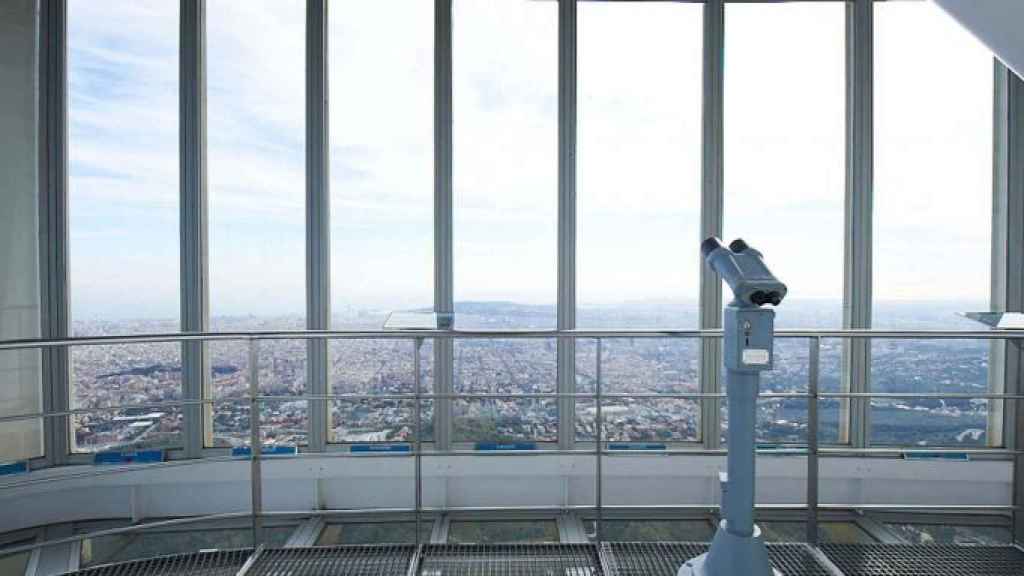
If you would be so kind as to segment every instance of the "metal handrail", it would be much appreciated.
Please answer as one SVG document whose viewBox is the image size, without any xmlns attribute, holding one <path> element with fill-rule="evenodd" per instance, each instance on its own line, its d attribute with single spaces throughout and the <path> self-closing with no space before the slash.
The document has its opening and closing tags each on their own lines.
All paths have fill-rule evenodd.
<svg viewBox="0 0 1024 576">
<path fill-rule="evenodd" d="M 667 330 L 657 329 L 603 330 L 581 329 L 561 330 L 555 329 L 533 330 L 296 330 L 213 332 L 190 332 L 56 338 L 0 339 L 0 351 L 75 346 L 204 341 L 355 339 L 387 340 L 438 339 L 550 339 L 565 337 L 581 339 L 676 338 L 722 338 L 722 330 Z M 1024 330 L 993 329 L 989 330 L 886 330 L 864 329 L 779 329 L 774 333 L 777 338 L 872 339 L 954 339 L 991 340 L 1024 339 Z"/>
<path fill-rule="evenodd" d="M 602 391 L 601 353 L 603 340 L 629 338 L 722 338 L 722 330 L 529 330 L 473 331 L 458 330 L 304 331 L 273 331 L 157 334 L 12 340 L 0 341 L 0 351 L 75 346 L 202 341 L 248 341 L 250 370 L 249 394 L 229 398 L 184 400 L 53 411 L 0 417 L 0 422 L 68 416 L 118 410 L 244 402 L 250 403 L 250 481 L 253 509 L 248 513 L 214 514 L 170 521 L 143 524 L 19 547 L 30 549 L 102 535 L 212 519 L 251 516 L 254 546 L 261 541 L 263 517 L 280 514 L 262 511 L 262 478 L 261 461 L 305 457 L 371 457 L 340 452 L 299 453 L 281 456 L 263 456 L 258 406 L 267 402 L 314 400 L 410 400 L 416 402 L 415 451 L 411 454 L 377 454 L 373 456 L 415 457 L 415 507 L 406 511 L 415 514 L 417 542 L 422 513 L 463 510 L 422 505 L 422 456 L 489 456 L 594 455 L 596 503 L 572 508 L 595 510 L 599 542 L 602 534 L 602 509 L 616 507 L 602 505 L 602 459 L 607 456 L 724 455 L 726 450 L 689 449 L 623 453 L 604 449 L 601 402 L 609 398 L 724 399 L 725 393 L 606 393 Z M 584 338 L 596 340 L 596 379 L 593 392 L 552 393 L 422 393 L 419 352 L 424 339 L 517 339 Z M 595 426 L 598 434 L 593 449 L 487 453 L 467 450 L 423 451 L 421 412 L 423 399 L 536 399 L 565 397 L 592 399 L 596 402 Z M 410 394 L 339 394 L 270 396 L 258 394 L 259 341 L 284 339 L 400 339 L 414 341 L 414 392 Z M 808 414 L 815 414 L 821 399 L 909 398 L 1022 400 L 1023 394 L 916 392 L 819 392 L 818 360 L 822 338 L 1011 340 L 1024 338 L 1024 331 L 1002 330 L 968 331 L 934 330 L 842 330 L 777 330 L 778 338 L 805 338 L 809 340 L 808 392 L 769 392 L 759 395 L 763 398 L 808 398 Z M 797 445 L 762 451 L 773 454 L 806 454 L 808 471 L 807 505 L 809 542 L 815 542 L 818 511 L 839 505 L 818 503 L 818 461 L 820 455 L 872 455 L 899 454 L 911 451 L 920 453 L 1021 454 L 1024 450 L 989 448 L 962 449 L 905 447 L 817 447 L 817 417 L 809 420 L 807 448 Z M 54 476 L 0 485 L 0 490 L 34 484 L 92 476 L 94 471 L 84 474 Z M 868 504 L 845 507 L 872 509 L 923 509 L 937 506 Z M 164 466 L 231 460 L 235 457 L 210 457 L 164 463 Z M 952 508 L 979 510 L 1017 510 L 1014 505 L 967 505 Z M 115 473 L 153 469 L 153 464 L 120 467 L 99 473 Z M 383 509 L 362 509 L 354 512 L 379 512 Z M 299 515 L 318 515 L 315 511 L 302 511 Z M 703 509 L 714 509 L 717 505 L 698 505 Z M 668 505 L 657 508 L 675 509 L 681 507 Z M 520 510 L 524 507 L 492 508 Z"/>
</svg>

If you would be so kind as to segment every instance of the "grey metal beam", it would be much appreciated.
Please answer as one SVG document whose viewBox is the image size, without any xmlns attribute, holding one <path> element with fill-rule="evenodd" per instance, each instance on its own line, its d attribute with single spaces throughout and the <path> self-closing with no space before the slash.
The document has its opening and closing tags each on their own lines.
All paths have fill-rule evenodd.
<svg viewBox="0 0 1024 576">
<path fill-rule="evenodd" d="M 724 0 L 708 0 L 704 5 L 703 25 L 702 162 L 701 221 L 699 241 L 710 236 L 722 236 L 724 224 L 724 41 Z M 717 329 L 722 327 L 722 287 L 720 277 L 702 261 L 693 263 L 700 266 L 699 323 L 701 329 Z M 721 389 L 721 342 L 717 339 L 702 339 L 700 345 L 699 377 L 702 393 L 718 393 Z M 702 441 L 706 449 L 717 449 L 720 444 L 720 400 L 705 400 L 702 404 Z M 693 258 L 700 258 L 695 249 Z"/>
<path fill-rule="evenodd" d="M 558 268 L 557 327 L 562 331 L 576 328 L 576 172 L 577 114 L 577 0 L 559 0 L 558 33 Z M 557 344 L 557 390 L 561 393 L 574 393 L 576 388 L 575 365 L 575 339 L 559 338 Z M 558 440 L 560 449 L 571 449 L 575 442 L 575 399 L 571 397 L 559 398 L 558 411 Z"/>
<path fill-rule="evenodd" d="M 39 255 L 41 330 L 41 338 L 67 338 L 70 334 L 68 247 L 68 152 L 67 103 L 68 94 L 67 57 L 67 5 L 65 0 L 52 0 L 39 3 L 39 18 L 38 147 Z M 70 402 L 70 369 L 68 347 L 42 349 L 42 382 L 44 411 L 51 412 L 67 410 Z M 69 418 L 49 418 L 44 425 L 44 447 L 47 464 L 52 465 L 64 464 L 71 449 Z"/>
<path fill-rule="evenodd" d="M 181 292 L 180 296 L 181 332 L 205 332 L 209 330 L 209 297 L 207 171 L 206 146 L 206 69 L 205 0 L 180 0 L 179 86 L 180 272 Z M 210 383 L 208 345 L 203 342 L 183 342 L 182 347 L 182 397 L 187 400 L 198 400 L 208 396 Z M 195 404 L 183 407 L 183 445 L 186 457 L 200 457 L 204 446 L 209 444 L 212 436 L 212 416 L 210 406 Z"/>
<path fill-rule="evenodd" d="M 452 0 L 435 0 L 434 59 L 434 308 L 437 313 L 454 313 L 453 278 L 453 183 L 452 168 L 453 146 L 452 73 Z M 450 394 L 453 389 L 453 343 L 451 339 L 438 339 L 433 342 L 434 354 L 433 385 L 435 394 Z M 434 443 L 439 450 L 447 450 L 451 444 L 452 420 L 452 400 L 446 399 L 434 402 Z"/>
<path fill-rule="evenodd" d="M 330 328 L 330 209 L 329 154 L 328 4 L 327 0 L 308 0 L 306 10 L 306 159 L 306 317 L 306 325 L 309 330 L 325 330 Z M 328 346 L 326 340 L 308 340 L 307 345 L 307 380 L 309 392 L 314 395 L 328 394 Z M 329 406 L 324 400 L 309 400 L 309 448 L 314 451 L 323 451 L 330 438 Z"/>
<path fill-rule="evenodd" d="M 992 285 L 991 304 L 994 311 L 1024 311 L 1024 81 L 997 61 L 995 68 L 994 144 Z M 1024 350 L 1020 341 L 1014 340 L 1009 342 L 993 343 L 990 365 L 990 382 L 995 392 L 1018 394 L 1022 392 L 1021 369 L 1024 362 Z M 1002 412 L 994 405 L 989 415 L 996 415 L 996 421 L 990 420 L 990 433 L 999 433 L 1001 443 L 1012 449 L 1019 448 L 1024 437 L 1024 413 L 1018 400 L 1006 402 Z M 1024 505 L 1024 453 L 1014 456 L 1013 501 L 1016 506 Z M 1018 508 L 1014 514 L 1014 541 L 1024 544 L 1024 513 Z"/>
<path fill-rule="evenodd" d="M 854 0 L 846 5 L 846 173 L 845 200 L 843 328 L 870 328 L 872 312 L 872 246 L 873 162 L 873 7 L 871 0 Z M 844 341 L 843 354 L 843 387 L 846 391 L 860 393 L 870 391 L 870 342 L 863 340 Z M 848 442 L 857 447 L 868 446 L 870 434 L 870 406 L 867 398 L 855 398 L 841 403 L 840 426 L 840 442 Z"/>
</svg>

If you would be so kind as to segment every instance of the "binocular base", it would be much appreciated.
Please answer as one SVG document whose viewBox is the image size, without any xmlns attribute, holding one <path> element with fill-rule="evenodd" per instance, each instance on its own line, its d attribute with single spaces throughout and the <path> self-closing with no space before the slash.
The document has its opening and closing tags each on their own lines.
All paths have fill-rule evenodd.
<svg viewBox="0 0 1024 576">
<path fill-rule="evenodd" d="M 751 536 L 745 537 L 734 535 L 726 529 L 727 521 L 722 519 L 708 552 L 685 562 L 679 569 L 677 576 L 784 576 L 778 571 L 771 567 L 766 547 L 759 527 L 755 525 Z"/>
</svg>

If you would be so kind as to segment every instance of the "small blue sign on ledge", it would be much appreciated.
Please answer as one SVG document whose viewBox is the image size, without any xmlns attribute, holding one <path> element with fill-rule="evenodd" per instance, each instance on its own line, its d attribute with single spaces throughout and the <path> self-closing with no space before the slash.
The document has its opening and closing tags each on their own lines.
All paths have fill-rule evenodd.
<svg viewBox="0 0 1024 576">
<path fill-rule="evenodd" d="M 0 476 L 20 474 L 27 473 L 29 470 L 29 466 L 28 461 L 17 461 L 15 462 L 9 462 L 0 464 Z"/>
<path fill-rule="evenodd" d="M 355 453 L 407 453 L 413 451 L 410 444 L 397 443 L 399 444 L 353 444 L 350 448 L 350 452 Z"/>
<path fill-rule="evenodd" d="M 293 455 L 297 453 L 296 447 L 287 445 L 275 445 L 271 446 L 261 446 L 261 455 Z M 252 453 L 251 447 L 247 446 L 232 447 L 231 454 L 234 457 L 251 457 Z"/>
<path fill-rule="evenodd" d="M 479 451 L 528 451 L 536 449 L 536 443 L 532 442 L 514 442 L 508 443 L 486 442 L 479 442 L 475 444 L 475 449 Z"/>
<path fill-rule="evenodd" d="M 609 443 L 608 448 L 610 450 L 639 451 L 657 451 L 666 450 L 666 444 L 662 443 Z"/>
<path fill-rule="evenodd" d="M 951 461 L 964 462 L 969 461 L 969 457 L 967 453 L 963 452 L 926 452 L 904 451 L 902 456 L 906 460 L 934 460 Z"/>
<path fill-rule="evenodd" d="M 120 451 L 116 450 L 99 452 L 94 455 L 94 464 L 106 464 L 155 463 L 164 461 L 165 454 L 162 449 L 147 449 L 149 450 L 126 451 Z"/>
</svg>

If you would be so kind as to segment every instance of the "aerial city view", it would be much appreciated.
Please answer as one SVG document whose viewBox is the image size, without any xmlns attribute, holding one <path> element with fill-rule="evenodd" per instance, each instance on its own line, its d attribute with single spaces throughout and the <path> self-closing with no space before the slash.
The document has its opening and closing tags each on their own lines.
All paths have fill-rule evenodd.
<svg viewBox="0 0 1024 576">
<path fill-rule="evenodd" d="M 128 404 L 139 408 L 76 416 L 75 437 L 77 450 L 88 451 L 128 447 L 172 447 L 180 444 L 181 412 L 177 407 L 144 406 L 181 398 L 180 344 L 148 343 L 132 345 L 84 346 L 72 350 L 74 406 L 88 408 Z M 699 392 L 697 340 L 633 338 L 604 340 L 602 347 L 602 409 L 606 440 L 626 442 L 700 441 L 700 399 L 670 398 L 632 398 L 615 395 Z M 339 443 L 401 442 L 415 439 L 414 398 L 348 398 L 344 396 L 413 395 L 413 343 L 403 340 L 341 340 L 329 342 L 329 379 L 331 392 L 342 397 L 330 400 L 330 440 Z M 989 343 L 981 341 L 877 340 L 872 347 L 871 381 L 874 391 L 986 393 Z M 456 340 L 454 345 L 454 385 L 456 394 L 540 394 L 556 392 L 556 347 L 554 339 Z M 988 402 L 983 399 L 901 399 L 892 397 L 871 401 L 871 442 L 880 445 L 984 445 Z M 265 443 L 301 446 L 307 437 L 307 400 L 291 398 L 305 392 L 307 343 L 302 340 L 260 341 L 259 386 L 267 399 L 260 416 Z M 453 400 L 454 441 L 557 441 L 557 403 L 555 398 L 474 398 Z M 240 342 L 211 342 L 212 446 L 237 446 L 249 442 L 248 344 Z M 629 304 L 579 309 L 580 328 L 692 328 L 696 323 L 695 306 L 680 304 Z M 552 328 L 555 307 L 483 302 L 456 304 L 456 327 L 477 329 Z M 758 418 L 760 441 L 767 443 L 799 443 L 807 440 L 807 401 L 803 399 L 762 398 Z M 914 303 L 876 306 L 876 326 L 898 325 L 905 328 L 973 328 L 970 322 L 955 316 L 968 305 Z M 776 344 L 775 369 L 763 377 L 762 392 L 806 392 L 808 375 L 808 340 L 780 338 Z M 777 328 L 824 328 L 837 326 L 837 305 L 788 303 L 778 310 Z M 164 321 L 76 322 L 75 335 L 117 334 L 174 331 L 177 325 Z M 212 329 L 224 331 L 303 329 L 302 318 L 215 318 Z M 840 390 L 842 342 L 823 338 L 820 356 L 820 388 L 827 392 Z M 577 393 L 595 393 L 595 341 L 582 339 L 576 345 Z M 821 401 L 820 437 L 823 442 L 839 441 L 840 399 Z M 594 439 L 594 399 L 577 397 L 575 419 L 577 440 Z M 338 328 L 379 329 L 386 313 L 361 313 L 335 320 Z M 424 395 L 431 391 L 433 358 L 430 341 L 421 350 Z M 432 438 L 432 400 L 423 400 L 423 440 Z M 723 439 L 728 420 L 723 406 Z"/>
</svg>

